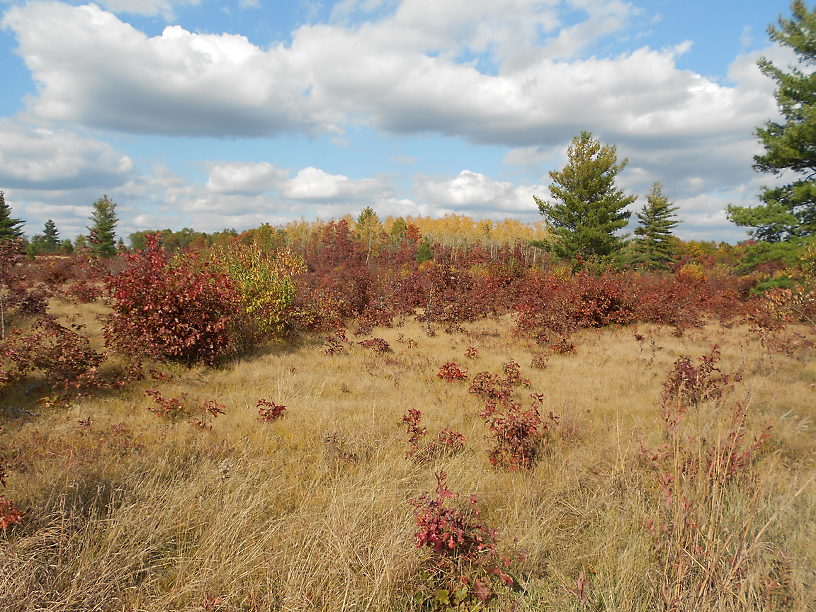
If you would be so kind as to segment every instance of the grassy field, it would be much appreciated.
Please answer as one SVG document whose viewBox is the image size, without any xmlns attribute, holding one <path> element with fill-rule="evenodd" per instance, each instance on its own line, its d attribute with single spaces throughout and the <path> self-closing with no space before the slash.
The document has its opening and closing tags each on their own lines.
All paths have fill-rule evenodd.
<svg viewBox="0 0 816 612">
<path fill-rule="evenodd" d="M 0 610 L 409 610 L 432 604 L 436 582 L 428 574 L 434 551 L 416 546 L 414 511 L 408 500 L 435 489 L 437 472 L 444 470 L 457 507 L 475 494 L 484 524 L 493 527 L 522 589 L 501 591 L 485 607 L 498 610 L 808 610 L 816 607 L 816 352 L 799 341 L 814 330 L 791 325 L 776 350 L 764 347 L 748 327 L 711 325 L 674 337 L 670 329 L 644 325 L 581 331 L 573 337 L 576 354 L 547 353 L 546 367 L 532 367 L 533 354 L 543 350 L 530 341 L 513 337 L 508 319 L 467 324 L 457 331 L 428 336 L 417 322 L 372 332 L 387 341 L 394 352 L 378 353 L 352 343 L 340 354 L 328 355 L 320 335 L 275 345 L 216 368 L 160 367 L 165 376 L 58 408 L 22 396 L 4 398 L 0 450 L 9 463 L 8 486 L 2 491 L 27 517 L 0 536 Z M 443 363 L 455 360 L 470 377 L 481 371 L 497 373 L 513 358 L 531 385 L 514 391 L 521 403 L 532 393 L 541 393 L 543 410 L 560 417 L 532 469 L 509 471 L 490 466 L 481 400 L 468 391 L 468 382 L 445 382 L 435 375 Z M 722 398 L 706 397 L 686 412 L 679 435 L 668 435 L 661 412 L 662 387 L 677 358 L 708 355 L 715 343 L 721 347 L 720 371 L 738 376 Z M 463 451 L 419 461 L 407 457 L 407 435 L 401 419 L 411 409 L 419 409 L 430 435 L 446 427 L 465 435 Z M 224 406 L 225 415 L 201 416 L 212 429 L 152 414 L 151 389 L 195 407 L 210 399 Z M 688 466 L 730 445 L 748 452 L 742 460 L 695 471 Z M 257 402 L 262 398 L 287 406 L 283 419 L 259 422 Z M 744 410 L 744 437 L 727 437 Z M 658 461 L 642 449 L 656 449 L 669 444 Z M 74 307 L 55 303 L 51 311 L 64 315 Z M 752 449 L 751 441 L 767 429 L 767 439 Z M 465 357 L 467 347 L 475 347 L 478 357 Z M 675 480 L 661 487 L 661 473 Z"/>
</svg>

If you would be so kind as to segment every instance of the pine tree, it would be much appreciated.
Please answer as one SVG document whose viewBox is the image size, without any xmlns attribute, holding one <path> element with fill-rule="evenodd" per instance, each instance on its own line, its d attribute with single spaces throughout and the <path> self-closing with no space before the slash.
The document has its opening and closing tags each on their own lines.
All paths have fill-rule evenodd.
<svg viewBox="0 0 816 612">
<path fill-rule="evenodd" d="M 434 254 L 432 246 L 430 242 L 426 236 L 419 245 L 417 251 L 416 255 L 416 259 L 417 263 L 421 263 L 433 260 Z"/>
<path fill-rule="evenodd" d="M 50 252 L 54 252 L 60 248 L 59 232 L 53 220 L 49 219 L 44 223 L 43 240 L 45 246 Z"/>
<path fill-rule="evenodd" d="M 772 25 L 768 28 L 768 34 L 773 41 L 792 48 L 799 61 L 799 66 L 790 66 L 788 73 L 762 57 L 758 63 L 760 70 L 777 83 L 775 98 L 785 123 L 770 121 L 756 131 L 756 135 L 765 149 L 765 153 L 754 157 L 754 170 L 778 176 L 785 171 L 791 171 L 799 175 L 798 180 L 784 186 L 764 189 L 758 198 L 765 204 L 752 207 L 728 205 L 728 218 L 739 226 L 754 228 L 751 232 L 758 239 L 773 242 L 804 236 L 816 235 L 816 73 L 812 70 L 816 62 L 816 8 L 810 12 L 803 0 L 794 0 L 791 5 L 792 19 L 778 18 L 779 29 Z"/>
<path fill-rule="evenodd" d="M 117 252 L 115 237 L 115 227 L 118 221 L 115 211 L 116 204 L 105 195 L 94 203 L 94 209 L 91 216 L 92 225 L 87 228 L 90 232 L 88 240 L 91 254 L 97 257 L 113 257 Z"/>
<path fill-rule="evenodd" d="M 615 146 L 602 145 L 587 130 L 573 140 L 568 150 L 568 165 L 562 170 L 548 173 L 554 182 L 548 187 L 554 202 L 548 203 L 534 196 L 540 211 L 545 217 L 553 235 L 543 246 L 554 252 L 559 257 L 573 259 L 578 255 L 585 257 L 611 255 L 623 246 L 625 239 L 615 233 L 625 227 L 631 214 L 624 209 L 636 200 L 636 196 L 625 196 L 621 190 L 615 187 L 615 179 L 627 164 L 627 160 L 618 163 Z"/>
<path fill-rule="evenodd" d="M 22 238 L 23 234 L 21 227 L 23 220 L 12 218 L 10 206 L 5 201 L 4 192 L 0 190 L 0 242 L 11 239 Z"/>
<path fill-rule="evenodd" d="M 634 247 L 636 262 L 650 268 L 666 269 L 673 258 L 672 230 L 679 224 L 675 213 L 678 209 L 662 194 L 662 185 L 656 181 L 645 198 L 647 202 L 644 206 L 642 211 L 637 213 L 639 225 L 634 232 L 638 237 L 635 241 Z"/>
</svg>

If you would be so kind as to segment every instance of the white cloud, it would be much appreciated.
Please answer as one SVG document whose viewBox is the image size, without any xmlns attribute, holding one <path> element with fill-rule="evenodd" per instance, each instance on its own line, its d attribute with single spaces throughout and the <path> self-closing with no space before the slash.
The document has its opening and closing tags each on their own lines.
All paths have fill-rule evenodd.
<svg viewBox="0 0 816 612">
<path fill-rule="evenodd" d="M 209 170 L 209 177 L 205 187 L 211 192 L 231 194 L 261 194 L 274 188 L 288 175 L 287 171 L 276 167 L 267 162 L 252 163 L 228 162 L 211 164 Z"/>
<path fill-rule="evenodd" d="M 239 5 L 240 8 L 249 9 L 256 9 L 261 8 L 261 4 L 260 0 L 240 0 Z"/>
<path fill-rule="evenodd" d="M 93 186 L 101 188 L 111 187 L 122 183 L 134 167 L 130 158 L 117 152 L 108 144 L 64 130 L 35 127 L 0 118 L 0 184 L 8 188 L 42 189 L 53 188 L 67 189 Z"/>
<path fill-rule="evenodd" d="M 342 201 L 359 201 L 379 196 L 388 188 L 384 183 L 376 179 L 351 179 L 347 176 L 330 174 L 320 169 L 312 167 L 308 167 L 298 171 L 295 177 L 284 182 L 281 186 L 280 192 L 285 198 L 306 202 L 317 202 L 329 200 Z"/>
<path fill-rule="evenodd" d="M 193 34 L 178 26 L 168 26 L 160 36 L 149 37 L 92 4 L 75 7 L 56 2 L 33 2 L 22 7 L 13 7 L 5 14 L 3 25 L 16 31 L 22 55 L 39 86 L 39 94 L 30 101 L 29 110 L 39 118 L 76 122 L 130 132 L 175 134 L 256 136 L 285 132 L 313 132 L 319 129 L 330 129 L 302 93 L 311 85 L 307 72 L 291 63 L 290 53 L 281 47 L 265 52 L 240 35 Z"/>
<path fill-rule="evenodd" d="M 442 178 L 416 177 L 414 187 L 420 200 L 426 200 L 432 207 L 450 209 L 468 213 L 482 218 L 486 212 L 503 216 L 520 214 L 527 216 L 537 212 L 533 198 L 533 194 L 541 196 L 547 189 L 541 185 L 516 185 L 510 182 L 496 181 L 483 174 L 468 170 L 463 170 L 454 178 Z"/>
</svg>

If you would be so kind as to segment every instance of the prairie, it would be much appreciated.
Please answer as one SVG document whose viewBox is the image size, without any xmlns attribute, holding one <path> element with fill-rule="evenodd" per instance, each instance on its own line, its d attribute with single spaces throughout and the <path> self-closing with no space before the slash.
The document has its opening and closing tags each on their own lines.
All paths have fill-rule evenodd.
<svg viewBox="0 0 816 612">
<path fill-rule="evenodd" d="M 661 325 L 639 324 L 580 330 L 571 337 L 575 354 L 557 354 L 513 333 L 509 318 L 500 315 L 427 336 L 424 325 L 409 317 L 342 343 L 342 350 L 327 353 L 324 334 L 306 334 L 295 340 L 267 344 L 213 368 L 162 364 L 149 376 L 124 388 L 74 400 L 68 407 L 31 402 L 23 389 L 5 398 L 0 447 L 8 468 L 6 495 L 26 517 L 0 536 L 0 610 L 408 610 L 452 607 L 446 584 L 470 585 L 460 609 L 533 610 L 808 610 L 816 606 L 816 404 L 816 366 L 813 328 L 791 324 L 774 345 L 764 341 L 746 326 L 709 323 L 679 335 Z M 490 597 L 474 597 L 474 568 L 461 563 L 442 577 L 433 548 L 417 546 L 418 516 L 409 501 L 434 490 L 441 470 L 455 496 L 445 503 L 496 531 L 496 545 L 515 581 L 513 589 L 493 580 Z M 542 413 L 556 416 L 529 469 L 499 469 L 488 460 L 491 443 L 480 411 L 484 402 L 467 390 L 477 372 L 498 373 L 512 359 L 530 384 L 513 388 L 513 397 L 524 406 L 535 393 Z M 715 372 L 732 377 L 720 389 L 685 408 L 674 431 L 667 424 L 664 384 L 681 356 L 698 365 L 716 344 L 722 353 Z M 419 409 L 428 439 L 446 427 L 465 436 L 462 450 L 411 457 L 403 416 Z M 49 310 L 59 316 L 80 313 L 97 343 L 99 304 L 78 306 L 55 300 Z M 190 413 L 160 415 L 147 390 L 182 401 Z M 261 398 L 285 407 L 282 417 L 263 423 L 257 406 Z M 469 378 L 449 383 L 436 375 L 445 362 L 456 362 Z M 376 352 L 358 343 L 371 336 L 385 339 L 392 352 Z M 209 414 L 196 408 L 211 399 L 225 412 Z M 478 519 L 467 509 L 469 496 L 476 496 Z M 696 456 L 709 468 L 692 470 Z"/>
</svg>

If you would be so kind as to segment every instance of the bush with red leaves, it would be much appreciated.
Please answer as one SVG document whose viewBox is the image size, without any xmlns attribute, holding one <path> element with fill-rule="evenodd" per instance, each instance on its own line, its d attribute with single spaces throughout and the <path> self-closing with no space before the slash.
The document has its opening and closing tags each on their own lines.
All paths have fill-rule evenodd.
<svg viewBox="0 0 816 612">
<path fill-rule="evenodd" d="M 529 409 L 525 410 L 514 401 L 486 402 L 484 408 L 480 414 L 490 432 L 489 437 L 493 442 L 493 447 L 488 455 L 492 465 L 512 470 L 531 467 L 537 459 L 541 445 L 546 441 L 546 435 L 550 427 L 557 423 L 558 417 L 550 413 L 547 420 L 542 419 L 538 409 L 541 403 L 541 397 L 536 395 Z"/>
<path fill-rule="evenodd" d="M 375 337 L 359 342 L 359 345 L 372 350 L 376 352 L 384 353 L 385 352 L 393 352 L 388 342 L 381 338 L 377 338 Z"/>
<path fill-rule="evenodd" d="M 258 413 L 258 421 L 265 423 L 271 422 L 282 417 L 286 407 L 285 405 L 279 405 L 274 402 L 263 399 L 259 399 L 257 403 Z"/>
<path fill-rule="evenodd" d="M 234 351 L 236 344 L 235 332 L 239 314 L 240 297 L 233 283 L 227 275 L 215 272 L 207 265 L 191 255 L 183 255 L 172 259 L 159 244 L 157 235 L 153 234 L 146 237 L 146 248 L 127 255 L 125 269 L 107 280 L 113 311 L 105 325 L 105 336 L 108 344 L 127 354 L 142 352 L 156 358 L 165 358 L 188 364 L 199 362 L 211 364 L 220 357 Z"/>
<path fill-rule="evenodd" d="M 97 370 L 105 357 L 92 349 L 88 337 L 82 334 L 83 325 L 72 324 L 68 327 L 62 325 L 52 316 L 46 315 L 34 322 L 31 333 L 13 335 L 0 345 L 0 365 L 4 366 L 5 373 L 1 375 L 7 383 L 23 379 L 28 375 L 38 373 L 46 378 L 45 385 L 55 389 L 76 393 L 89 389 L 98 388 L 104 384 Z"/>
<path fill-rule="evenodd" d="M 418 593 L 419 599 L 424 595 L 425 603 L 429 609 L 449 609 L 453 606 L 464 609 L 479 609 L 499 591 L 518 588 L 518 581 L 506 571 L 510 565 L 509 557 L 500 558 L 498 552 L 498 539 L 496 530 L 488 528 L 482 521 L 476 497 L 471 494 L 467 510 L 449 506 L 448 502 L 458 497 L 447 488 L 445 471 L 436 474 L 437 484 L 435 497 L 427 493 L 408 501 L 414 508 L 415 521 L 420 530 L 415 534 L 416 547 L 431 549 L 433 555 L 430 560 L 432 582 L 428 593 Z"/>
<path fill-rule="evenodd" d="M 462 371 L 457 363 L 453 362 L 447 362 L 441 366 L 436 376 L 439 378 L 448 382 L 453 382 L 467 379 L 467 375 Z"/>
</svg>

